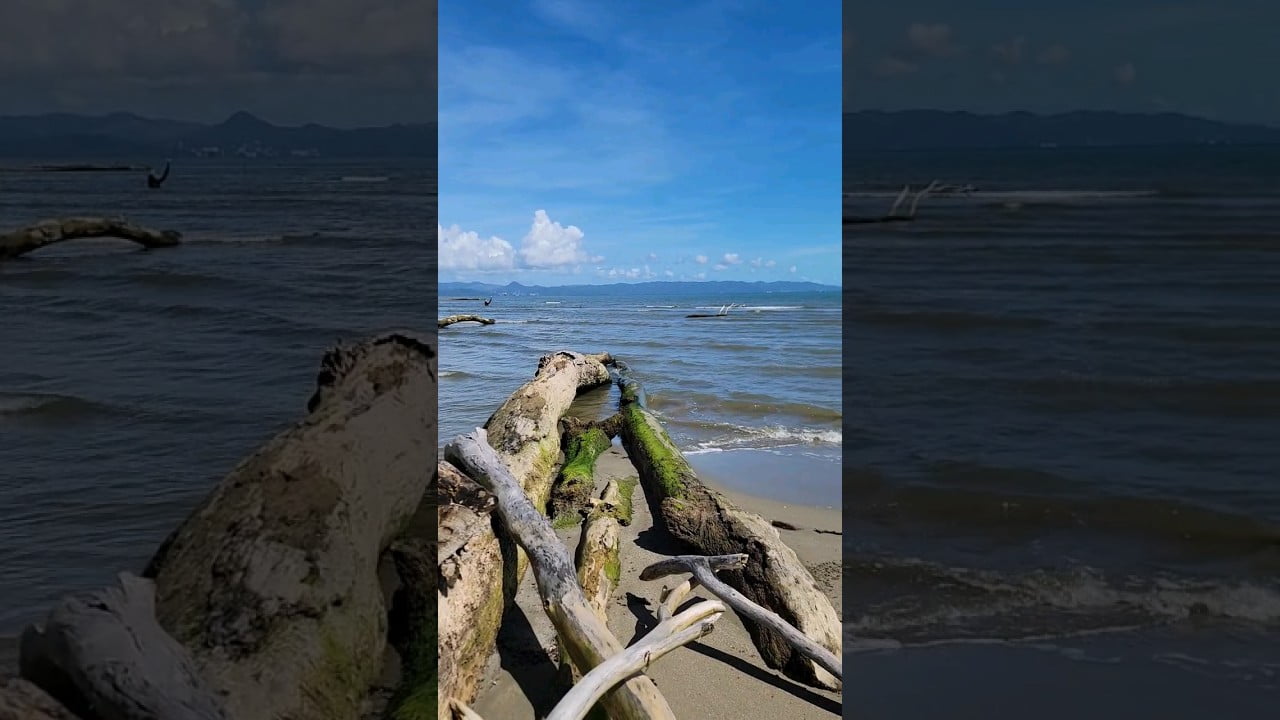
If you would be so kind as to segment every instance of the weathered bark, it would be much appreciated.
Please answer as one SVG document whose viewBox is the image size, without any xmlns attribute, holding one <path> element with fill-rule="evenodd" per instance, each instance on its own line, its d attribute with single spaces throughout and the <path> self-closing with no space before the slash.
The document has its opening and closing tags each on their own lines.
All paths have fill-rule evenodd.
<svg viewBox="0 0 1280 720">
<path fill-rule="evenodd" d="M 603 429 L 594 425 L 566 431 L 564 445 L 565 463 L 561 469 L 559 480 L 553 485 L 549 516 L 558 520 L 567 517 L 571 517 L 587 505 L 595 489 L 594 466 L 599 456 L 611 447 L 613 441 Z"/>
<path fill-rule="evenodd" d="M 516 553 L 495 535 L 490 515 L 494 505 L 494 497 L 447 462 L 439 462 L 439 547 L 437 559 L 440 577 L 437 593 L 438 615 L 438 696 L 470 703 L 476 695 L 488 658 L 494 647 L 505 606 L 515 597 Z M 442 702 L 437 720 L 451 720 L 449 705 Z"/>
<path fill-rule="evenodd" d="M 148 249 L 170 247 L 181 244 L 181 233 L 169 230 L 156 230 L 137 225 L 120 218 L 102 218 L 79 217 L 47 220 L 0 235 L 0 260 L 12 259 L 46 246 L 60 242 L 77 239 L 109 237 L 133 241 Z"/>
<path fill-rule="evenodd" d="M 727 555 L 748 552 L 751 558 L 743 569 L 726 571 L 725 581 L 755 603 L 777 614 L 786 622 L 838 656 L 841 650 L 841 627 L 835 610 L 793 550 L 783 543 L 778 532 L 767 520 L 736 507 L 728 498 L 702 484 L 654 415 L 635 399 L 643 396 L 633 378 L 627 378 L 621 411 L 625 419 L 623 437 L 625 447 L 644 484 L 646 495 L 657 507 L 660 523 L 671 535 L 705 555 Z M 831 673 L 797 652 L 780 633 L 745 616 L 743 621 L 766 663 L 795 679 L 829 688 L 839 688 L 840 682 Z"/>
<path fill-rule="evenodd" d="M 621 526 L 630 524 L 632 515 L 631 496 L 636 481 L 609 480 L 599 500 L 588 513 L 575 554 L 578 580 L 592 607 L 602 619 L 606 619 L 607 604 L 610 596 L 620 579 L 620 548 Z"/>
<path fill-rule="evenodd" d="M 502 614 L 511 601 L 528 562 L 523 553 L 495 529 L 482 500 L 473 492 L 465 490 L 470 481 L 457 481 L 466 511 L 450 507 L 446 497 L 445 473 L 441 471 L 440 523 L 450 536 L 441 535 L 441 572 L 444 577 L 439 594 L 439 695 L 466 703 L 473 702 L 484 664 L 494 648 Z M 486 423 L 491 444 L 539 511 L 546 506 L 560 456 L 559 421 L 581 389 L 611 382 L 607 366 L 614 362 L 608 354 L 588 355 L 559 351 L 541 358 L 534 378 L 514 392 Z M 448 708 L 442 703 L 439 719 L 446 720 Z M 446 557 L 443 552 L 452 542 L 456 550 Z M 464 562 L 450 561 L 450 557 L 466 558 Z M 451 538 L 466 538 L 457 543 Z"/>
<path fill-rule="evenodd" d="M 458 314 L 445 317 L 438 320 L 438 328 L 443 328 L 453 324 L 465 322 L 473 322 L 485 325 L 492 325 L 497 321 L 492 318 L 486 318 L 481 316 L 468 314 Z"/>
<path fill-rule="evenodd" d="M 550 524 L 507 467 L 502 457 L 490 446 L 485 430 L 479 430 L 459 437 L 445 447 L 446 458 L 495 495 L 500 519 L 528 554 L 546 611 L 557 631 L 561 649 L 579 669 L 587 671 L 622 651 L 623 647 L 594 610 L 577 581 L 572 561 Z M 675 719 L 672 711 L 651 680 L 642 676 L 631 679 L 602 698 L 605 709 L 614 720 L 650 720 Z"/>
<path fill-rule="evenodd" d="M 745 567 L 748 560 L 746 553 L 727 556 L 710 557 L 700 556 L 675 556 L 650 565 L 643 570 L 640 576 L 641 580 L 653 580 L 673 574 L 690 573 L 696 581 L 735 610 L 738 615 L 770 628 L 785 638 L 787 642 L 801 654 L 813 661 L 842 681 L 842 662 L 830 651 L 814 642 L 773 612 L 754 603 L 715 576 L 713 570 Z"/>
<path fill-rule="evenodd" d="M 189 653 L 160 627 L 155 618 L 155 589 L 152 581 L 121 572 L 118 586 L 70 596 L 52 610 L 44 627 L 28 627 L 21 636 L 19 661 L 23 677 L 39 686 L 67 707 L 78 712 L 89 712 L 105 720 L 149 720 L 153 718 L 190 718 L 194 720 L 228 720 L 219 698 L 202 679 Z"/>
<path fill-rule="evenodd" d="M 162 546 L 146 570 L 157 586 L 157 615 L 162 626 L 193 652 L 204 679 L 226 696 L 229 714 L 236 720 L 352 718 L 380 671 L 386 643 L 387 609 L 378 578 L 379 556 L 410 521 L 428 486 L 435 453 L 436 401 L 435 351 L 427 343 L 404 334 L 390 334 L 356 346 L 335 348 L 324 360 L 308 417 L 272 440 L 234 469 Z"/>
<path fill-rule="evenodd" d="M 14 676 L 0 680 L 0 720 L 82 720 L 39 687 L 29 681 Z"/>
</svg>

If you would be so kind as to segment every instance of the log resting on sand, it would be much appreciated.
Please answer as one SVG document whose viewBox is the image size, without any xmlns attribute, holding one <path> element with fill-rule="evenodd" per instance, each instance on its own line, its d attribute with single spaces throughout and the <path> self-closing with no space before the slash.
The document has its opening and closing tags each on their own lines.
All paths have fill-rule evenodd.
<svg viewBox="0 0 1280 720">
<path fill-rule="evenodd" d="M 610 596 L 620 579 L 620 549 L 621 527 L 632 522 L 632 494 L 638 481 L 632 478 L 620 480 L 609 480 L 601 495 L 587 513 L 575 555 L 578 579 L 593 608 L 602 619 L 606 618 L 606 608 Z"/>
<path fill-rule="evenodd" d="M 528 561 L 505 533 L 496 534 L 490 515 L 493 500 L 469 480 L 453 471 L 448 482 L 442 464 L 438 521 L 441 528 L 439 561 L 442 580 L 439 590 L 439 696 L 469 703 L 474 699 L 485 663 L 493 650 L 503 612 L 512 599 Z M 610 383 L 611 356 L 558 352 L 542 357 L 534 378 L 515 391 L 485 424 L 490 444 L 540 513 L 546 506 L 561 454 L 560 420 L 582 389 Z M 447 704 L 441 704 L 439 719 L 449 718 Z"/>
<path fill-rule="evenodd" d="M 842 681 L 842 662 L 830 651 L 810 639 L 788 624 L 776 614 L 754 603 L 716 577 L 714 573 L 716 569 L 737 569 L 745 566 L 750 558 L 745 554 L 715 557 L 695 556 L 675 556 L 653 564 L 644 569 L 640 576 L 640 580 L 653 580 L 673 574 L 690 573 L 694 581 L 733 608 L 738 615 L 770 628 L 785 638 L 798 652 L 816 663 Z M 693 582 L 688 582 L 688 589 L 692 588 Z M 679 591 L 688 592 L 682 585 Z"/>
<path fill-rule="evenodd" d="M 60 242 L 78 239 L 110 237 L 132 241 L 148 249 L 170 247 L 180 244 L 182 234 L 171 230 L 156 230 L 134 224 L 119 218 L 100 218 L 78 217 L 46 220 L 27 227 L 0 234 L 0 260 L 12 259 L 46 246 Z"/>
<path fill-rule="evenodd" d="M 546 518 L 507 468 L 503 458 L 489 445 L 485 430 L 479 429 L 472 433 L 460 436 L 444 448 L 446 458 L 495 495 L 500 518 L 528 554 L 546 611 L 557 631 L 561 650 L 581 672 L 588 672 L 624 649 L 584 593 L 568 553 Z M 674 714 L 650 678 L 638 675 L 603 697 L 603 704 L 610 717 L 616 720 L 674 720 Z"/>
<path fill-rule="evenodd" d="M 841 652 L 841 628 L 836 611 L 793 550 L 782 541 L 776 528 L 756 514 L 740 510 L 726 497 L 702 484 L 655 416 L 644 407 L 639 384 L 624 372 L 619 382 L 622 387 L 623 441 L 663 527 L 674 537 L 707 556 L 747 553 L 751 557 L 743 569 L 725 571 L 726 582 L 754 603 L 778 615 L 784 621 L 838 657 Z M 828 688 L 840 688 L 840 681 L 828 671 L 799 652 L 777 631 L 748 617 L 741 618 L 766 663 L 797 680 Z"/>
<path fill-rule="evenodd" d="M 473 322 L 485 325 L 492 325 L 497 321 L 492 318 L 486 318 L 478 315 L 468 314 L 457 314 L 438 319 L 438 328 L 444 328 L 457 323 L 469 322 Z"/>
<path fill-rule="evenodd" d="M 326 354 L 306 419 L 281 433 L 233 470 L 160 548 L 145 573 L 156 581 L 156 610 L 161 625 L 192 652 L 205 680 L 224 695 L 233 720 L 291 718 L 352 719 L 381 669 L 387 634 L 387 601 L 379 584 L 378 567 L 383 552 L 409 525 L 430 483 L 436 421 L 435 351 L 426 341 L 395 332 L 355 346 L 340 346 Z"/>
<path fill-rule="evenodd" d="M 612 446 L 612 438 L 608 431 L 597 424 L 579 425 L 570 423 L 564 434 L 564 447 L 565 463 L 552 490 L 549 516 L 557 520 L 572 516 L 587 505 L 595 489 L 594 466 L 599 456 Z"/>
</svg>

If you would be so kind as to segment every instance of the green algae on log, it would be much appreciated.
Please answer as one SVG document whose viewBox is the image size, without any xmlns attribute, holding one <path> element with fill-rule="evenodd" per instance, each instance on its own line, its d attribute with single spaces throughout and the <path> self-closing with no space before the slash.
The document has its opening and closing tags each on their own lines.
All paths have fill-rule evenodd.
<svg viewBox="0 0 1280 720">
<path fill-rule="evenodd" d="M 560 648 L 580 670 L 589 671 L 612 657 L 623 653 L 624 647 L 609 629 L 606 622 L 596 611 L 578 583 L 573 561 L 548 520 L 533 502 L 507 467 L 502 456 L 491 446 L 483 428 L 456 438 L 444 447 L 445 458 L 495 495 L 497 515 L 516 541 L 528 553 L 545 610 L 556 630 Z M 610 717 L 620 720 L 674 720 L 674 713 L 649 677 L 637 674 L 603 697 L 602 702 Z M 558 707 L 550 716 L 557 717 Z"/>
<path fill-rule="evenodd" d="M 834 608 L 793 550 L 782 542 L 777 530 L 761 516 L 738 509 L 727 497 L 703 485 L 656 417 L 644 407 L 643 391 L 629 372 L 623 372 L 618 384 L 625 384 L 621 406 L 623 443 L 644 484 L 647 497 L 658 507 L 658 521 L 672 536 L 707 556 L 750 553 L 749 562 L 741 569 L 724 572 L 725 582 L 755 603 L 771 611 L 818 644 L 839 656 L 841 652 L 841 627 Z M 825 669 L 796 651 L 779 632 L 743 617 L 746 628 L 766 663 L 796 680 L 826 688 L 838 688 L 842 683 Z"/>
<path fill-rule="evenodd" d="M 585 507 L 595 488 L 594 466 L 599 456 L 611 447 L 612 439 L 603 429 L 593 424 L 580 429 L 570 430 L 565 433 L 565 463 L 560 472 L 560 476 L 553 488 L 549 515 L 553 518 L 558 518 L 575 515 L 579 509 Z"/>
<path fill-rule="evenodd" d="M 181 244 L 181 234 L 171 230 L 156 230 L 135 224 L 121 218 L 74 217 L 43 221 L 27 227 L 0 234 L 0 260 L 12 259 L 55 243 L 85 238 L 113 238 L 131 241 L 148 249 L 172 247 Z"/>
<path fill-rule="evenodd" d="M 485 664 L 494 649 L 503 611 L 510 602 L 529 561 L 509 538 L 496 535 L 482 495 L 469 487 L 475 484 L 460 475 L 452 484 L 462 502 L 446 502 L 443 473 L 438 520 L 442 529 L 440 571 L 444 578 L 439 593 L 439 697 L 465 703 L 473 702 Z M 539 512 L 545 510 L 560 463 L 561 449 L 560 422 L 581 390 L 612 382 L 607 365 L 614 364 L 611 355 L 556 352 L 542 357 L 533 378 L 514 392 L 484 424 L 491 444 Z M 439 719 L 447 720 L 448 702 L 441 702 Z"/>
</svg>

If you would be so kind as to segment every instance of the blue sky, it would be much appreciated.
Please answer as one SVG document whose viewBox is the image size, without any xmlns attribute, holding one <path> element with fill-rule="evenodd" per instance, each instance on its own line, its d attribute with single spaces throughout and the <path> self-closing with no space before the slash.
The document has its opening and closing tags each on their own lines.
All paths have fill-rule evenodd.
<svg viewBox="0 0 1280 720">
<path fill-rule="evenodd" d="M 657 280 L 809 280 L 840 283 L 841 6 L 834 0 L 790 4 L 760 0 L 616 3 L 581 0 L 488 1 L 443 3 L 439 10 L 440 279 L 557 284 Z"/>
<path fill-rule="evenodd" d="M 847 64 L 844 78 L 847 110 L 929 108 L 998 112 L 1020 109 L 1045 112 L 1093 109 L 1144 112 L 1175 111 L 1219 120 L 1280 125 L 1280 83 L 1274 82 L 1272 68 L 1280 67 L 1280 44 L 1275 37 L 1280 21 L 1280 4 L 1272 0 L 1001 0 L 915 0 L 911 3 L 857 2 L 844 18 Z"/>
</svg>

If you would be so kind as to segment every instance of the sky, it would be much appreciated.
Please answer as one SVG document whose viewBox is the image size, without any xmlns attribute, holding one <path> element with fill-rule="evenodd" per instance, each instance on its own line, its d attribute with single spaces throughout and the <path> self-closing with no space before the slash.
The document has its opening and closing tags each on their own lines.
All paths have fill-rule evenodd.
<svg viewBox="0 0 1280 720">
<path fill-rule="evenodd" d="M 1088 109 L 1140 112 L 1179 112 L 1222 121 L 1280 125 L 1280 86 L 1270 68 L 1280 67 L 1280 44 L 1275 35 L 1280 23 L 1280 4 L 1270 0 L 1083 0 L 1048 2 L 1044 0 L 914 0 L 908 3 L 854 2 L 844 17 L 846 64 L 844 79 L 846 110 L 926 108 L 994 112 L 1024 109 L 1043 113 Z"/>
<path fill-rule="evenodd" d="M 436 112 L 436 0 L 3 0 L 0 4 L 0 115 L 64 112 L 90 114 L 126 111 L 143 115 L 204 122 L 220 121 L 242 109 L 279 124 L 317 123 L 346 127 L 434 121 Z"/>
<path fill-rule="evenodd" d="M 581 0 L 484 0 L 444 3 L 439 13 L 440 279 L 551 285 L 668 280 L 801 280 L 840 283 L 840 180 L 841 6 L 836 0 L 784 4 L 769 0 L 657 0 L 629 4 Z"/>
</svg>

